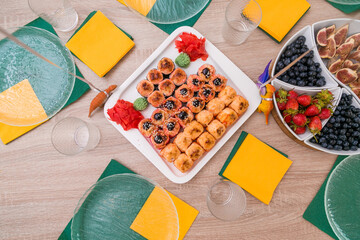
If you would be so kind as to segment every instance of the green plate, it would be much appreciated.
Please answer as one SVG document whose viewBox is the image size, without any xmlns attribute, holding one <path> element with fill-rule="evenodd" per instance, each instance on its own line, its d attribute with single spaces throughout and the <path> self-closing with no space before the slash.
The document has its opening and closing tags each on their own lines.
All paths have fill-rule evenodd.
<svg viewBox="0 0 360 240">
<path fill-rule="evenodd" d="M 356 5 L 360 4 L 360 0 L 327 0 L 330 2 L 339 4 L 344 5 Z"/>
<path fill-rule="evenodd" d="M 325 210 L 330 225 L 339 239 L 360 239 L 360 155 L 355 155 L 345 158 L 333 171 L 328 180 L 325 191 Z"/>
</svg>

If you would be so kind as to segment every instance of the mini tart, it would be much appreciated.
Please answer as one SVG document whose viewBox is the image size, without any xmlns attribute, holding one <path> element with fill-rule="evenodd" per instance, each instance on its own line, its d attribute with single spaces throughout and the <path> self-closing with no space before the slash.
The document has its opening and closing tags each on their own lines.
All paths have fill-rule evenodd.
<svg viewBox="0 0 360 240">
<path fill-rule="evenodd" d="M 200 78 L 201 79 L 205 81 L 205 82 L 209 82 L 212 77 L 215 73 L 215 69 L 212 65 L 208 64 L 205 64 L 201 66 L 198 70 L 198 75 Z"/>
<path fill-rule="evenodd" d="M 209 151 L 215 144 L 216 139 L 209 133 L 206 131 L 200 135 L 197 140 L 197 142 L 205 151 Z"/>
<path fill-rule="evenodd" d="M 173 143 L 169 143 L 167 146 L 160 151 L 160 154 L 166 161 L 171 162 L 172 162 L 178 158 L 178 157 L 181 153 L 177 146 Z"/>
<path fill-rule="evenodd" d="M 190 157 L 185 154 L 180 154 L 177 159 L 173 162 L 175 167 L 183 173 L 184 173 L 190 169 L 193 165 L 194 162 L 193 161 Z"/>
<path fill-rule="evenodd" d="M 248 101 L 243 97 L 239 95 L 238 95 L 236 96 L 235 96 L 232 102 L 229 106 L 231 108 L 235 111 L 238 115 L 239 116 L 243 115 L 244 113 L 247 109 L 249 105 Z"/>
<path fill-rule="evenodd" d="M 214 116 L 218 115 L 225 107 L 225 103 L 219 98 L 215 98 L 213 99 L 207 103 L 206 109 L 211 112 Z"/>
<path fill-rule="evenodd" d="M 219 92 L 225 88 L 227 83 L 227 79 L 223 76 L 219 74 L 216 74 L 212 76 L 209 82 L 209 84 L 213 87 L 216 92 Z"/>
<path fill-rule="evenodd" d="M 195 97 L 193 98 L 188 102 L 187 106 L 193 113 L 197 113 L 201 111 L 205 106 L 205 101 L 199 97 Z"/>
<path fill-rule="evenodd" d="M 172 95 L 174 91 L 176 86 L 175 85 L 170 79 L 166 79 L 160 82 L 158 88 L 159 86 L 159 91 L 165 95 L 166 96 L 170 96 Z"/>
<path fill-rule="evenodd" d="M 226 127 L 229 127 L 231 125 L 238 119 L 238 115 L 237 114 L 233 109 L 229 108 L 226 108 L 215 117 Z"/>
<path fill-rule="evenodd" d="M 178 134 L 174 140 L 174 142 L 177 146 L 182 152 L 185 152 L 186 150 L 192 142 L 192 141 L 191 137 L 187 134 L 183 132 L 182 132 Z"/>
<path fill-rule="evenodd" d="M 167 75 L 171 74 L 174 70 L 175 66 L 173 61 L 169 58 L 164 57 L 159 61 L 157 66 L 159 71 L 165 75 Z"/>
<path fill-rule="evenodd" d="M 204 153 L 205 152 L 203 148 L 198 144 L 195 142 L 193 142 L 188 148 L 185 152 L 193 161 L 195 161 L 201 157 Z"/>
<path fill-rule="evenodd" d="M 226 129 L 226 127 L 219 121 L 215 119 L 207 126 L 206 130 L 213 136 L 217 139 L 221 138 L 224 133 L 225 133 Z"/>
<path fill-rule="evenodd" d="M 204 131 L 204 127 L 198 122 L 194 120 L 185 127 L 184 132 L 184 133 L 188 134 L 191 138 L 193 140 L 200 136 L 200 134 Z"/>
<path fill-rule="evenodd" d="M 162 108 L 166 111 L 172 116 L 175 114 L 182 105 L 182 103 L 177 99 L 173 97 L 168 97 L 162 104 Z"/>
<path fill-rule="evenodd" d="M 196 120 L 204 126 L 207 126 L 213 119 L 213 113 L 207 110 L 203 110 L 197 114 L 195 118 L 196 118 Z"/>
<path fill-rule="evenodd" d="M 154 91 L 154 87 L 153 83 L 149 82 L 151 81 L 145 80 L 141 80 L 137 85 L 137 90 L 141 96 L 146 97 L 147 97 Z"/>
<path fill-rule="evenodd" d="M 179 86 L 185 83 L 187 78 L 187 76 L 184 70 L 183 70 L 179 68 L 176 69 L 172 72 L 170 76 L 170 80 L 172 80 L 175 85 Z"/>
<path fill-rule="evenodd" d="M 163 129 L 165 133 L 171 137 L 175 137 L 179 132 L 181 127 L 179 121 L 175 118 L 170 118 L 164 122 L 163 125 Z"/>
<path fill-rule="evenodd" d="M 187 85 L 185 84 L 181 86 L 175 91 L 175 97 L 181 101 L 182 102 L 187 103 L 193 96 L 193 92 L 191 88 Z"/>
<path fill-rule="evenodd" d="M 148 79 L 151 83 L 155 84 L 159 84 L 163 79 L 163 76 L 161 72 L 159 70 L 155 69 L 152 69 L 148 72 L 147 77 L 147 81 Z"/>
<path fill-rule="evenodd" d="M 166 120 L 168 119 L 168 114 L 167 112 L 163 110 L 158 108 L 159 109 L 154 110 L 154 111 L 151 116 L 151 118 L 152 122 L 156 125 L 162 125 L 165 121 Z"/>
<path fill-rule="evenodd" d="M 147 99 L 150 104 L 155 107 L 159 107 L 165 100 L 165 98 L 163 94 L 159 91 L 155 91 L 153 92 L 149 95 Z"/>
<path fill-rule="evenodd" d="M 179 122 L 182 127 L 184 127 L 188 124 L 194 119 L 194 115 L 193 114 L 190 110 L 190 109 L 186 107 L 181 107 L 175 115 L 176 118 Z"/>
<path fill-rule="evenodd" d="M 199 89 L 205 85 L 205 81 L 201 79 L 198 75 L 189 75 L 188 79 L 187 80 L 187 85 L 195 92 L 201 90 Z"/>
<path fill-rule="evenodd" d="M 155 131 L 151 136 L 150 140 L 154 147 L 158 149 L 162 149 L 166 146 L 170 139 L 171 138 L 162 131 L 160 130 L 157 131 Z"/>
<path fill-rule="evenodd" d="M 199 91 L 199 97 L 205 101 L 205 102 L 209 102 L 211 100 L 215 97 L 215 90 L 208 84 L 204 85 Z"/>
<path fill-rule="evenodd" d="M 231 103 L 237 94 L 235 90 L 231 87 L 229 86 L 227 86 L 219 93 L 218 98 L 220 98 L 225 104 L 227 106 Z"/>
<path fill-rule="evenodd" d="M 138 125 L 138 128 L 141 134 L 146 137 L 150 137 L 155 130 L 157 129 L 155 124 L 153 124 L 152 120 L 148 118 L 144 118 L 146 119 L 141 120 Z"/>
</svg>

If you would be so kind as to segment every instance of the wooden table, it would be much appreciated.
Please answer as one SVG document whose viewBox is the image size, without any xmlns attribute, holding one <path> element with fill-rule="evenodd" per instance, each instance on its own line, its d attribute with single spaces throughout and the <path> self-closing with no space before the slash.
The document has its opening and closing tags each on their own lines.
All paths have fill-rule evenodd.
<svg viewBox="0 0 360 240">
<path fill-rule="evenodd" d="M 172 183 L 106 121 L 101 110 L 88 120 L 87 115 L 89 102 L 94 96 L 94 92 L 89 92 L 80 99 L 59 113 L 53 118 L 39 127 L 7 145 L 0 144 L 0 239 L 57 239 L 72 216 L 76 204 L 87 188 L 91 186 L 98 178 L 111 159 L 115 159 L 136 172 L 153 180 L 200 211 L 198 216 L 188 233 L 186 239 L 329 239 L 327 235 L 302 218 L 303 213 L 323 182 L 337 156 L 309 149 L 294 142 L 282 132 L 272 117 L 266 126 L 263 114 L 256 113 L 242 126 L 203 169 L 188 183 L 181 185 Z M 238 220 L 233 222 L 223 222 L 212 216 L 206 205 L 206 195 L 210 184 L 218 178 L 218 173 L 243 129 L 262 140 L 288 154 L 293 163 L 276 190 L 269 206 L 265 205 L 246 192 L 247 206 L 245 214 Z M 246 42 L 239 46 L 231 46 L 223 40 L 221 32 L 227 0 L 213 0 L 210 5 L 194 27 L 216 46 L 252 79 L 256 80 L 269 60 L 274 58 L 284 43 L 297 31 L 307 25 L 317 21 L 331 18 L 350 17 L 355 18 L 355 14 L 346 15 L 322 0 L 309 0 L 311 8 L 291 31 L 281 44 L 276 43 L 260 30 L 256 29 Z M 101 10 L 107 17 L 134 37 L 136 46 L 102 79 L 95 75 L 90 69 L 77 59 L 75 60 L 82 73 L 96 85 L 103 88 L 111 84 L 120 84 L 127 79 L 150 54 L 155 50 L 168 35 L 149 22 L 139 18 L 115 0 L 99 0 L 89 1 L 73 0 L 72 2 L 79 15 L 80 23 L 92 10 Z M 56 122 L 68 116 L 75 116 L 99 126 L 102 137 L 97 149 L 70 157 L 59 154 L 51 145 L 50 136 L 51 130 Z M 29 8 L 26 0 L 1 1 L 0 24 L 4 27 L 12 27 L 21 26 L 36 18 Z M 59 33 L 63 41 L 67 41 L 71 33 Z"/>
</svg>

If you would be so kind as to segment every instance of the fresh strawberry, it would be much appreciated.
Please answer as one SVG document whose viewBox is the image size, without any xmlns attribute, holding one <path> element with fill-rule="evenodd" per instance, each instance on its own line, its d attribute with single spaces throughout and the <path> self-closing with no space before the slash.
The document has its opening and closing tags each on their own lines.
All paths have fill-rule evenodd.
<svg viewBox="0 0 360 240">
<path fill-rule="evenodd" d="M 280 101 L 276 103 L 278 104 L 277 105 L 280 111 L 281 111 L 285 110 L 286 106 L 286 102 L 282 102 Z"/>
<path fill-rule="evenodd" d="M 298 113 L 299 105 L 297 101 L 295 100 L 297 99 L 289 99 L 286 104 L 285 108 L 286 110 L 284 111 L 288 114 L 289 114 L 293 115 Z"/>
<path fill-rule="evenodd" d="M 317 116 L 315 116 L 311 118 L 309 123 L 308 125 L 309 129 L 314 135 L 320 132 L 322 128 L 322 124 L 320 118 Z"/>
<path fill-rule="evenodd" d="M 326 119 L 330 117 L 332 112 L 331 111 L 329 108 L 323 108 L 319 114 L 318 117 L 323 120 L 324 119 Z"/>
<path fill-rule="evenodd" d="M 289 93 L 285 90 L 281 88 L 275 93 L 275 97 L 278 99 L 286 99 L 288 94 Z"/>
<path fill-rule="evenodd" d="M 299 113 L 295 115 L 294 115 L 292 119 L 293 123 L 298 126 L 302 127 L 306 125 L 308 119 L 307 118 L 304 114 Z"/>
<path fill-rule="evenodd" d="M 292 125 L 291 127 L 296 134 L 299 135 L 305 133 L 306 129 L 306 128 L 305 126 L 301 127 L 300 126 Z"/>
<path fill-rule="evenodd" d="M 333 94 L 328 90 L 326 89 L 322 90 L 320 91 L 322 92 L 317 93 L 315 97 L 317 99 L 321 100 L 326 105 L 331 103 L 334 98 Z"/>
<path fill-rule="evenodd" d="M 302 96 L 298 96 L 297 99 L 298 103 L 301 105 L 306 107 L 307 106 L 311 104 L 311 100 L 312 100 L 311 96 L 307 95 L 300 95 Z"/>
<path fill-rule="evenodd" d="M 322 100 L 314 98 L 312 101 L 312 105 L 313 104 L 320 108 L 320 109 L 325 107 L 327 104 L 324 104 L 326 103 L 322 101 Z"/>
<path fill-rule="evenodd" d="M 304 113 L 307 116 L 315 116 L 319 114 L 321 109 L 322 108 L 320 108 L 317 106 L 313 104 L 308 107 L 307 108 Z"/>
<path fill-rule="evenodd" d="M 287 98 L 288 100 L 291 99 L 295 99 L 299 96 L 298 95 L 294 90 L 290 90 L 289 92 L 288 90 L 288 94 Z"/>
<path fill-rule="evenodd" d="M 282 113 L 283 117 L 285 122 L 288 123 L 290 123 L 292 120 L 292 115 L 285 112 L 285 111 L 283 112 Z"/>
</svg>

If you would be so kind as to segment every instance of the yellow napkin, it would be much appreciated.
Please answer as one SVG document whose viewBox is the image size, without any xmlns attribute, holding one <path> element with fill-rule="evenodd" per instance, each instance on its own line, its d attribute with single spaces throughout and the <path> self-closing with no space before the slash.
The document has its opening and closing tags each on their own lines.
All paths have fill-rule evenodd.
<svg viewBox="0 0 360 240">
<path fill-rule="evenodd" d="M 99 76 L 102 77 L 115 66 L 116 63 L 134 46 L 134 42 L 107 18 L 101 11 L 97 11 L 97 12 L 74 36 L 66 43 L 66 47 L 68 47 L 72 53 L 76 56 Z"/>
<path fill-rule="evenodd" d="M 124 1 L 125 0 L 117 0 L 121 3 L 126 6 L 128 6 L 129 4 L 130 7 L 138 12 L 144 16 L 146 16 L 153 6 L 155 4 L 156 0 L 126 0 L 126 4 Z"/>
<path fill-rule="evenodd" d="M 256 0 L 259 4 L 261 8 L 262 12 L 262 19 L 259 27 L 267 33 L 277 41 L 280 42 L 292 28 L 300 19 L 306 12 L 310 8 L 310 4 L 305 0 Z"/>
<path fill-rule="evenodd" d="M 176 219 L 167 217 L 165 212 L 163 212 L 164 205 L 169 204 L 163 199 L 167 197 L 163 191 L 156 186 L 153 191 L 148 198 L 140 211 L 136 217 L 130 228 L 145 238 L 151 240 L 166 239 L 167 232 L 163 229 L 165 222 L 172 222 L 176 227 L 177 223 Z M 194 208 L 172 194 L 167 192 L 171 198 L 177 210 L 179 221 L 179 240 L 183 239 L 199 212 Z"/>
<path fill-rule="evenodd" d="M 269 204 L 276 188 L 286 172 L 292 163 L 293 162 L 280 153 L 250 134 L 243 132 L 239 139 L 244 137 L 245 133 L 247 135 L 233 157 L 228 160 L 221 171 L 220 175 L 232 181 L 257 198 L 265 204 Z"/>
</svg>

